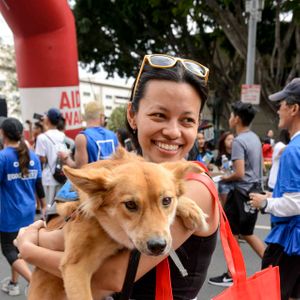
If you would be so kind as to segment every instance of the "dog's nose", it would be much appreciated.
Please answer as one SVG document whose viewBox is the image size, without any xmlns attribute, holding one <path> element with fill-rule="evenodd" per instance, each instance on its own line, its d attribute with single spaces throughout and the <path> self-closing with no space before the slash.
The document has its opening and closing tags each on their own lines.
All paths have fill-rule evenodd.
<svg viewBox="0 0 300 300">
<path fill-rule="evenodd" d="M 154 255 L 160 255 L 165 249 L 167 245 L 167 243 L 165 239 L 159 238 L 155 238 L 157 239 L 152 239 L 147 242 L 147 246 L 150 252 Z"/>
</svg>

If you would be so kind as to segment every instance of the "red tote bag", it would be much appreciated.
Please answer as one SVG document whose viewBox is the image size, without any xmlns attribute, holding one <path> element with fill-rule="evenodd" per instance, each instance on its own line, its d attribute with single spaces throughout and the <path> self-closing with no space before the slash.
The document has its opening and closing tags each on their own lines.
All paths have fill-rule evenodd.
<svg viewBox="0 0 300 300">
<path fill-rule="evenodd" d="M 280 283 L 279 268 L 270 266 L 270 267 L 256 273 L 250 277 L 247 278 L 245 265 L 241 250 L 236 240 L 231 231 L 229 223 L 221 205 L 219 201 L 216 189 L 213 183 L 206 175 L 196 174 L 189 174 L 186 178 L 200 181 L 207 187 L 213 196 L 216 204 L 219 206 L 220 216 L 220 236 L 224 253 L 228 268 L 233 278 L 233 285 L 225 290 L 217 296 L 210 300 L 281 300 L 280 291 Z"/>
</svg>

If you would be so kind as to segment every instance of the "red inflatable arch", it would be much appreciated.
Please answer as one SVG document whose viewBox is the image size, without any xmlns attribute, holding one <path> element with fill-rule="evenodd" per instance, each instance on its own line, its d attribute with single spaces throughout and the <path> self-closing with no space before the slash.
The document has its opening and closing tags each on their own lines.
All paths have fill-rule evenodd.
<svg viewBox="0 0 300 300">
<path fill-rule="evenodd" d="M 22 120 L 32 119 L 33 113 L 42 113 L 46 111 L 51 107 L 59 107 L 67 120 L 67 134 L 73 138 L 81 127 L 80 98 L 79 93 L 78 62 L 76 35 L 74 18 L 66 0 L 2 0 L 0 3 L 0 10 L 7 23 L 13 32 L 16 56 L 16 62 L 18 81 L 21 99 Z"/>
</svg>

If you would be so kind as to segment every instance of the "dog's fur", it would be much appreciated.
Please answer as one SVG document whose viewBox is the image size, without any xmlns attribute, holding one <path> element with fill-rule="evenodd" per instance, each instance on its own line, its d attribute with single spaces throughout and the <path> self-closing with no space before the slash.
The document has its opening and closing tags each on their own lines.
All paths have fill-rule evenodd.
<svg viewBox="0 0 300 300">
<path fill-rule="evenodd" d="M 202 172 L 201 168 L 191 162 L 180 162 L 156 164 L 148 162 L 120 148 L 111 160 L 99 161 L 80 169 L 64 168 L 65 173 L 79 192 L 80 202 L 76 215 L 71 221 L 67 222 L 64 229 L 65 249 L 61 267 L 64 284 L 63 288 L 62 280 L 43 271 L 38 269 L 33 273 L 28 300 L 58 300 L 65 299 L 64 287 L 68 300 L 92 300 L 91 285 L 90 281 L 93 274 L 103 262 L 107 258 L 123 248 L 131 249 L 136 248 L 142 253 L 149 255 L 164 255 L 169 252 L 172 242 L 170 227 L 176 215 L 180 217 L 187 228 L 193 230 L 201 226 L 207 226 L 205 215 L 193 201 L 183 196 L 184 190 L 184 176 L 189 172 Z M 60 215 L 69 215 L 74 209 L 73 204 L 64 204 L 59 207 Z"/>
</svg>

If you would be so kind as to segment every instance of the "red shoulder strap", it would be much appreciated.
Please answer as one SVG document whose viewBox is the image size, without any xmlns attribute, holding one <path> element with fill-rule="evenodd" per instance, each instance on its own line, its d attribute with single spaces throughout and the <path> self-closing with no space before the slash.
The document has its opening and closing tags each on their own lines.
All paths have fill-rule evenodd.
<svg viewBox="0 0 300 300">
<path fill-rule="evenodd" d="M 213 197 L 216 204 L 219 208 L 220 216 L 220 236 L 224 253 L 228 268 L 230 272 L 234 282 L 242 281 L 246 280 L 246 270 L 244 261 L 241 250 L 236 240 L 231 231 L 229 223 L 225 213 L 219 201 L 216 187 L 211 178 L 204 174 L 189 173 L 186 177 L 187 180 L 196 180 L 200 182 L 205 185 L 210 192 Z"/>
</svg>

